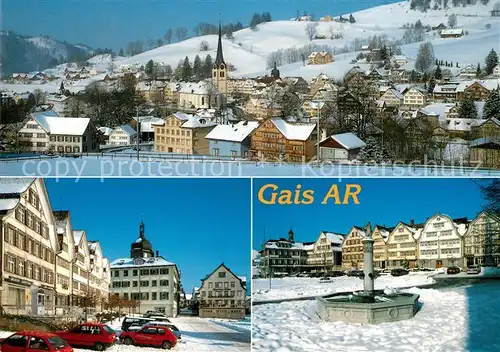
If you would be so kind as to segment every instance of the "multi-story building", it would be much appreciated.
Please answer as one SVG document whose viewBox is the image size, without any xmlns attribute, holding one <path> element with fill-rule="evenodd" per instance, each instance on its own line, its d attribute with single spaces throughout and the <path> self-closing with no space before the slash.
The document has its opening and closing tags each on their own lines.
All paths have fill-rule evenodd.
<svg viewBox="0 0 500 352">
<path fill-rule="evenodd" d="M 53 211 L 56 227 L 56 232 L 59 246 L 59 250 L 56 254 L 56 290 L 57 294 L 56 299 L 56 306 L 60 307 L 63 311 L 68 310 L 72 303 L 71 297 L 72 297 L 73 280 L 72 276 L 73 274 L 72 265 L 74 258 L 75 248 L 72 225 L 70 217 L 70 211 Z"/>
<path fill-rule="evenodd" d="M 388 88 L 382 95 L 379 99 L 380 100 L 385 102 L 387 106 L 394 107 L 400 107 L 404 102 L 404 98 L 402 94 L 397 90 L 393 88 Z"/>
<path fill-rule="evenodd" d="M 295 162 L 301 162 L 311 160 L 315 154 L 315 149 L 314 145 L 317 141 L 314 124 L 291 124 L 280 118 L 273 118 L 266 120 L 253 132 L 250 151 L 253 156 L 264 159 L 281 160 L 285 160 Z"/>
<path fill-rule="evenodd" d="M 222 263 L 210 274 L 202 280 L 202 284 L 199 290 L 199 317 L 210 318 L 243 319 L 245 316 L 246 278 L 237 276 L 226 266 Z"/>
<path fill-rule="evenodd" d="M 390 233 L 387 239 L 387 254 L 388 268 L 394 268 L 403 267 L 406 260 L 410 268 L 414 268 L 417 264 L 418 255 L 417 250 L 417 240 L 420 235 L 422 224 L 415 224 L 413 220 L 411 220 L 409 225 L 400 221 L 395 228 Z"/>
<path fill-rule="evenodd" d="M 476 101 L 486 101 L 490 95 L 490 91 L 485 83 L 478 81 L 469 81 L 467 82 L 462 82 L 457 88 L 457 99 L 459 100 L 466 99 L 470 99 Z"/>
<path fill-rule="evenodd" d="M 433 268 L 447 267 L 452 266 L 461 265 L 460 261 L 463 256 L 462 245 L 462 237 L 466 230 L 468 222 L 466 218 L 452 219 L 449 216 L 438 213 L 427 220 L 420 232 L 418 240 L 418 258 L 420 267 Z"/>
<path fill-rule="evenodd" d="M 218 157 L 229 157 L 233 158 L 248 157 L 250 146 L 250 138 L 251 134 L 258 126 L 258 121 L 241 121 L 236 124 L 226 125 L 218 125 L 207 134 L 206 139 L 208 140 L 209 144 L 210 155 Z"/>
<path fill-rule="evenodd" d="M 320 52 L 315 52 L 311 53 L 308 57 L 308 65 L 316 65 L 327 64 L 333 62 L 333 56 L 331 53 L 324 51 Z"/>
<path fill-rule="evenodd" d="M 291 228 L 288 234 L 288 239 L 282 238 L 275 240 L 272 239 L 267 241 L 260 252 L 260 275 L 263 277 L 277 277 L 286 276 L 303 271 L 307 265 L 307 251 L 312 249 L 312 243 L 305 243 L 295 242 L 293 230 Z"/>
<path fill-rule="evenodd" d="M 467 230 L 464 236 L 464 266 L 475 265 L 496 265 L 500 264 L 500 217 L 488 211 L 484 211 L 479 214 L 470 222 Z"/>
<path fill-rule="evenodd" d="M 388 254 L 386 241 L 390 233 L 393 229 L 384 227 L 385 226 L 376 225 L 373 231 L 372 236 L 374 242 L 373 246 L 374 258 L 374 267 L 381 269 L 385 269 L 387 266 L 387 262 Z"/>
<path fill-rule="evenodd" d="M 136 141 L 137 135 L 137 131 L 133 129 L 130 125 L 124 125 L 116 127 L 112 130 L 109 136 L 108 145 L 123 146 L 134 144 Z"/>
<path fill-rule="evenodd" d="M 98 134 L 97 130 L 89 118 L 60 117 L 54 112 L 38 112 L 32 114 L 24 123 L 19 132 L 20 142 L 24 148 L 31 151 L 38 152 L 52 151 L 62 153 L 73 153 L 92 152 L 98 150 Z"/>
<path fill-rule="evenodd" d="M 72 279 L 72 294 L 73 300 L 78 304 L 83 301 L 84 298 L 90 294 L 89 285 L 89 280 L 90 258 L 89 247 L 86 232 L 82 230 L 73 230 L 74 244 L 75 244 L 74 251 L 74 259 L 72 265 L 73 274 Z"/>
<path fill-rule="evenodd" d="M 403 105 L 409 109 L 417 109 L 423 107 L 427 104 L 427 93 L 422 89 L 416 86 L 412 86 L 412 87 L 406 90 L 403 94 Z"/>
<path fill-rule="evenodd" d="M 45 186 L 41 179 L 20 179 L 9 178 L 0 180 L 1 184 L 2 200 L 0 208 L 0 218 L 2 233 L 0 264 L 2 289 L 0 291 L 2 308 L 8 313 L 21 314 L 55 314 L 55 254 L 57 243 L 51 206 Z"/>
<path fill-rule="evenodd" d="M 360 227 L 353 226 L 347 235 L 344 242 L 342 246 L 342 266 L 347 269 L 363 269 L 364 263 L 364 253 L 362 240 L 366 237 L 366 230 Z"/>
<path fill-rule="evenodd" d="M 209 143 L 206 137 L 217 124 L 204 117 L 177 112 L 169 116 L 161 123 L 155 123 L 154 141 L 155 151 L 180 154 L 199 155 L 209 155 Z"/>
<path fill-rule="evenodd" d="M 139 302 L 138 309 L 138 313 L 144 313 L 148 311 L 157 311 L 165 314 L 170 317 L 174 317 L 178 315 L 180 307 L 180 274 L 176 265 L 160 256 L 158 251 L 154 252 L 152 245 L 145 237 L 144 224 L 142 221 L 140 227 L 139 238 L 131 244 L 130 257 L 114 260 L 111 264 L 111 293 L 125 299 L 131 299 Z"/>
<path fill-rule="evenodd" d="M 316 241 L 312 245 L 312 250 L 307 252 L 307 257 L 306 262 L 308 271 L 319 272 L 328 272 L 340 268 L 342 264 L 342 245 L 344 241 L 345 235 L 322 230 Z"/>
</svg>

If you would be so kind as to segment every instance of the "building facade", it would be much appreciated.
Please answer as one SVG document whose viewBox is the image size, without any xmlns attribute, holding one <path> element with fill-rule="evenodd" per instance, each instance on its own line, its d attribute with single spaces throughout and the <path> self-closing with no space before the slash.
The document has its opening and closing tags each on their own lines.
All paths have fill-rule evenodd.
<svg viewBox="0 0 500 352">
<path fill-rule="evenodd" d="M 123 125 L 117 127 L 113 129 L 109 136 L 108 145 L 123 146 L 130 145 L 136 143 L 137 131 L 133 129 L 130 125 Z"/>
<path fill-rule="evenodd" d="M 400 221 L 398 224 L 389 235 L 387 241 L 387 250 L 388 254 L 387 258 L 388 264 L 388 268 L 397 268 L 404 267 L 407 260 L 409 268 L 416 267 L 418 258 L 417 253 L 417 243 L 416 239 L 420 235 L 420 231 L 417 229 L 422 227 L 420 226 L 416 226 L 412 220 L 409 225 Z"/>
<path fill-rule="evenodd" d="M 496 265 L 500 264 L 500 218 L 496 215 L 487 211 L 483 211 L 472 220 L 468 227 L 467 231 L 464 236 L 464 266 L 475 265 Z"/>
<path fill-rule="evenodd" d="M 258 127 L 258 122 L 254 121 L 243 121 L 233 125 L 218 125 L 207 134 L 206 138 L 209 144 L 210 155 L 217 157 L 244 158 L 249 157 L 250 141 L 252 132 Z"/>
<path fill-rule="evenodd" d="M 237 276 L 226 266 L 222 263 L 210 274 L 202 280 L 202 284 L 199 290 L 199 316 L 205 318 L 243 319 L 245 317 L 246 279 Z"/>
<path fill-rule="evenodd" d="M 342 246 L 344 241 L 345 235 L 322 230 L 315 243 L 311 245 L 312 250 L 306 251 L 307 257 L 306 262 L 308 271 L 319 272 L 327 272 L 340 269 L 342 265 Z"/>
<path fill-rule="evenodd" d="M 155 311 L 160 312 L 170 317 L 174 317 L 178 315 L 180 307 L 180 274 L 177 267 L 174 263 L 169 262 L 159 255 L 158 251 L 155 253 L 151 244 L 145 237 L 144 225 L 141 221 L 139 236 L 131 245 L 130 257 L 114 260 L 111 264 L 111 293 L 125 299 L 134 300 L 139 302 L 136 313 L 144 313 L 148 311 Z"/>
<path fill-rule="evenodd" d="M 388 251 L 386 242 L 388 237 L 390 233 L 393 229 L 388 228 L 378 225 L 376 225 L 373 231 L 372 236 L 374 242 L 373 246 L 374 258 L 374 267 L 380 269 L 385 269 L 387 266 Z"/>
<path fill-rule="evenodd" d="M 363 269 L 364 263 L 363 264 L 364 258 L 364 252 L 362 240 L 366 237 L 366 233 L 364 229 L 360 227 L 354 226 L 347 235 L 345 239 L 344 243 L 342 247 L 342 266 L 346 269 Z"/>
</svg>

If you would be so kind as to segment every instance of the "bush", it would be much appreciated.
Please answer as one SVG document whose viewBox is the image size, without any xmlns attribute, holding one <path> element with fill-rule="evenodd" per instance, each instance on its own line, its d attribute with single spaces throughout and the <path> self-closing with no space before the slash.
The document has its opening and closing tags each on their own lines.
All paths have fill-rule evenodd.
<svg viewBox="0 0 500 352">
<path fill-rule="evenodd" d="M 40 326 L 29 322 L 23 321 L 21 321 L 15 318 L 1 318 L 0 321 L 0 330 L 5 331 L 13 331 L 11 332 L 26 330 L 48 331 L 50 330 L 48 327 L 44 326 Z"/>
<path fill-rule="evenodd" d="M 489 30 L 490 28 L 491 30 L 491 25 L 492 24 L 488 23 L 485 25 L 485 29 Z"/>
<path fill-rule="evenodd" d="M 200 44 L 200 51 L 208 51 L 210 49 L 209 46 L 208 42 L 206 41 L 202 41 Z"/>
</svg>

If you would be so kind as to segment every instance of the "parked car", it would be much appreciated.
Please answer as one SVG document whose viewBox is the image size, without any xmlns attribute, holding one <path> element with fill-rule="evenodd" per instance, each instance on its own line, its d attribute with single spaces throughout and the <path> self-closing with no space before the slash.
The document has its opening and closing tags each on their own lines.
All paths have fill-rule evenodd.
<svg viewBox="0 0 500 352">
<path fill-rule="evenodd" d="M 360 278 L 364 277 L 364 272 L 361 270 L 350 270 L 345 274 L 350 277 L 356 277 Z"/>
<path fill-rule="evenodd" d="M 116 341 L 116 332 L 111 328 L 105 324 L 91 323 L 86 323 L 79 325 L 73 329 L 65 331 L 58 331 L 54 333 L 67 341 L 72 347 L 88 347 L 93 348 L 98 351 L 102 351 L 114 344 Z"/>
<path fill-rule="evenodd" d="M 401 268 L 391 269 L 391 275 L 394 276 L 401 276 L 409 274 L 409 271 L 405 269 Z"/>
<path fill-rule="evenodd" d="M 156 319 L 141 317 L 130 317 L 126 316 L 123 321 L 122 323 L 121 330 L 125 332 L 126 331 L 128 331 L 128 328 L 133 325 L 136 326 L 142 326 L 148 322 L 154 321 Z"/>
<path fill-rule="evenodd" d="M 181 333 L 179 329 L 173 324 L 168 322 L 154 321 L 146 323 L 142 326 L 130 326 L 128 331 L 137 331 L 141 329 L 142 327 L 151 326 L 163 326 L 169 328 L 174 334 L 178 339 L 181 339 Z"/>
<path fill-rule="evenodd" d="M 331 278 L 327 277 L 322 277 L 321 279 L 320 277 L 319 283 L 330 283 L 334 281 Z"/>
<path fill-rule="evenodd" d="M 160 312 L 156 311 L 147 311 L 144 315 L 143 313 L 143 317 L 147 318 L 156 317 L 161 317 L 166 318 L 166 315 Z"/>
<path fill-rule="evenodd" d="M 18 332 L 4 339 L 0 339 L 0 351 L 5 352 L 23 352 L 37 350 L 42 350 L 52 352 L 73 352 L 73 348 L 63 339 L 59 336 L 53 333 L 34 331 L 21 331 L 23 332 Z"/>
<path fill-rule="evenodd" d="M 469 266 L 466 273 L 469 274 L 477 274 L 481 273 L 481 268 L 480 266 L 472 265 L 474 266 Z"/>
<path fill-rule="evenodd" d="M 346 274 L 342 271 L 337 270 L 329 272 L 326 274 L 330 277 L 337 277 L 345 275 Z"/>
<path fill-rule="evenodd" d="M 125 332 L 120 335 L 120 341 L 127 345 L 146 346 L 150 346 L 161 347 L 165 349 L 169 349 L 174 347 L 177 343 L 177 339 L 171 330 L 162 326 L 151 325 L 143 327 L 140 331 L 129 331 Z"/>
<path fill-rule="evenodd" d="M 447 274 L 451 275 L 452 274 L 457 274 L 461 272 L 460 268 L 456 267 L 448 267 L 447 270 Z"/>
</svg>

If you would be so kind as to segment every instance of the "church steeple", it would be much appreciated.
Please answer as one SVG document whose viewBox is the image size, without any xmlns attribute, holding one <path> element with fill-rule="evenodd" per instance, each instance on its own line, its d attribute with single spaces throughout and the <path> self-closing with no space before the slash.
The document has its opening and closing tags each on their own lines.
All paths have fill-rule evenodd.
<svg viewBox="0 0 500 352">
<path fill-rule="evenodd" d="M 218 43 L 215 63 L 220 69 L 221 64 L 225 64 L 223 56 L 222 43 L 222 38 L 221 21 L 219 21 L 219 22 Z"/>
</svg>

